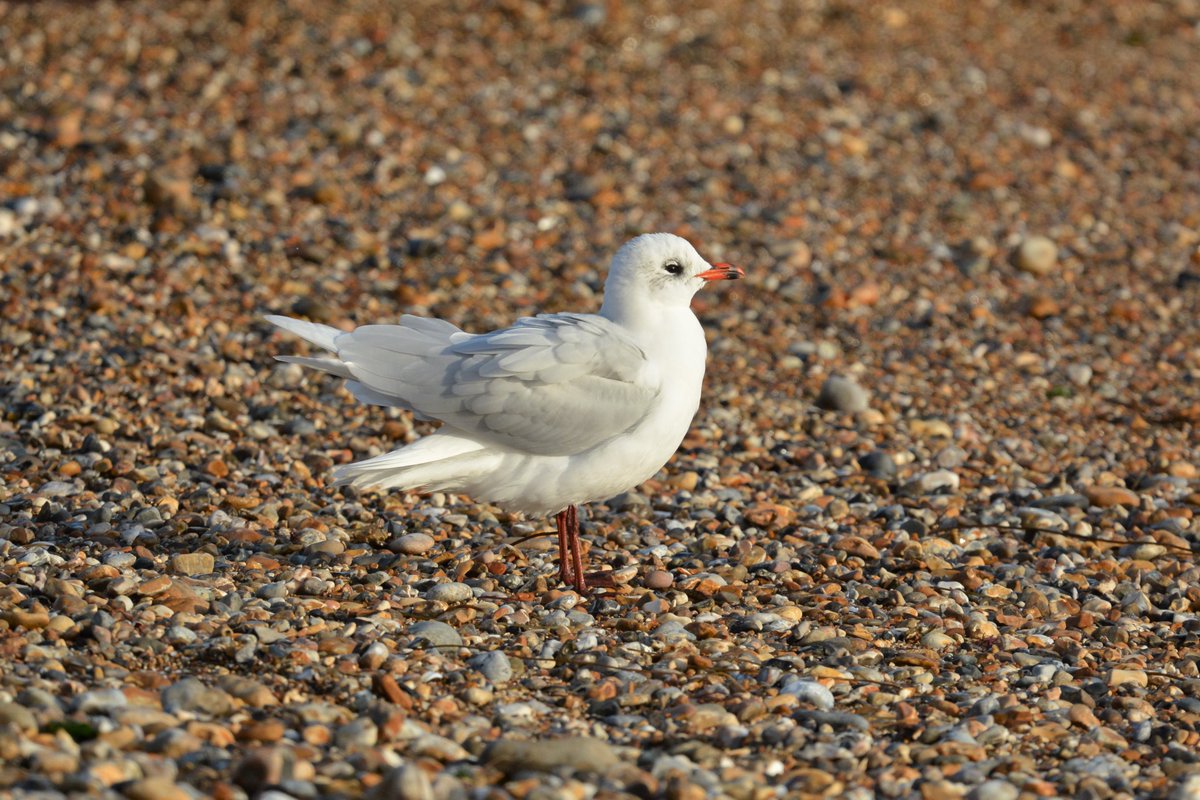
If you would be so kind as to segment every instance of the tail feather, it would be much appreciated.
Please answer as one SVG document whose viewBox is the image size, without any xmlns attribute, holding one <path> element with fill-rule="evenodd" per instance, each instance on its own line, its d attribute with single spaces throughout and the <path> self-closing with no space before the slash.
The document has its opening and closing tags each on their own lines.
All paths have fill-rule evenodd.
<svg viewBox="0 0 1200 800">
<path fill-rule="evenodd" d="M 332 326 L 300 320 L 278 315 L 265 315 L 264 318 L 273 325 L 294 334 L 319 347 L 332 352 L 337 352 L 336 338 L 344 332 Z"/>
<path fill-rule="evenodd" d="M 348 368 L 344 363 L 336 359 L 295 356 L 275 356 L 277 361 L 288 363 L 294 363 L 319 370 L 348 380 L 353 378 Z"/>
<path fill-rule="evenodd" d="M 477 441 L 442 430 L 418 440 L 402 448 L 368 459 L 336 468 L 333 473 L 334 485 L 350 485 L 358 487 L 370 487 L 412 489 L 425 487 L 450 488 L 456 480 L 462 477 L 461 459 L 482 455 L 485 446 Z"/>
</svg>

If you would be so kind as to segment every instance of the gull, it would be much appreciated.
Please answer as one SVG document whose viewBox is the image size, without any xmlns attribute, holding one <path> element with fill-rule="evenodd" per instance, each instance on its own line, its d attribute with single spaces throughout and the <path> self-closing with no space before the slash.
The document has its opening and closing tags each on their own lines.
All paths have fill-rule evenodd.
<svg viewBox="0 0 1200 800">
<path fill-rule="evenodd" d="M 558 534 L 560 580 L 585 594 L 591 586 L 614 586 L 609 572 L 585 574 L 576 506 L 613 497 L 651 478 L 675 453 L 698 410 L 707 351 L 704 332 L 690 305 L 693 295 L 709 282 L 740 278 L 745 271 L 725 263 L 708 264 L 687 240 L 668 233 L 650 233 L 631 239 L 613 256 L 599 313 L 554 313 L 520 319 L 510 327 L 483 334 L 467 333 L 445 320 L 403 315 L 397 324 L 367 324 L 347 332 L 325 325 L 270 314 L 266 320 L 330 353 L 322 357 L 278 356 L 278 360 L 312 367 L 346 380 L 349 391 L 361 402 L 407 410 L 419 419 L 441 421 L 441 428 L 397 450 L 335 469 L 335 484 L 391 489 L 455 492 L 531 515 L 554 515 Z"/>
</svg>

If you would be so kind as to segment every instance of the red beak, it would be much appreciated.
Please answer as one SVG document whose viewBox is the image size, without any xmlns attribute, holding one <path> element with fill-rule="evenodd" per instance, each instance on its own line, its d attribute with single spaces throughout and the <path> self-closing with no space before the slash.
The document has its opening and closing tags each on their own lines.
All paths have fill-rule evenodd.
<svg viewBox="0 0 1200 800">
<path fill-rule="evenodd" d="M 733 280 L 744 276 L 745 272 L 742 268 L 726 263 L 718 263 L 713 265 L 711 269 L 699 273 L 695 276 L 706 281 L 727 280 Z"/>
</svg>

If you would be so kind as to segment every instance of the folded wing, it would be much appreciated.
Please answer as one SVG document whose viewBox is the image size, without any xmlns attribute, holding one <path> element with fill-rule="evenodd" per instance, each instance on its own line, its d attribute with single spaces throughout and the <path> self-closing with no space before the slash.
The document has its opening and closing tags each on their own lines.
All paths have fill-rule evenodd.
<svg viewBox="0 0 1200 800">
<path fill-rule="evenodd" d="M 658 392 L 658 376 L 639 347 L 615 324 L 602 317 L 580 314 L 554 314 L 522 319 L 509 328 L 482 335 L 466 334 L 447 322 L 405 315 L 398 325 L 367 325 L 348 333 L 280 317 L 268 317 L 270 321 L 334 352 L 335 358 L 284 357 L 347 378 L 352 392 L 364 402 L 405 408 L 423 417 L 441 420 L 451 427 L 481 441 L 519 451 L 543 455 L 567 455 L 582 452 L 631 428 L 648 413 Z"/>
</svg>

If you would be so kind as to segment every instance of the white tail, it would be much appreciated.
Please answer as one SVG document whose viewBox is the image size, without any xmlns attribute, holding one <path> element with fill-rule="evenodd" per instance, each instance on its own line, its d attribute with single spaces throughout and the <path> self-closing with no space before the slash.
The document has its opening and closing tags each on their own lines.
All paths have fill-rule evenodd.
<svg viewBox="0 0 1200 800">
<path fill-rule="evenodd" d="M 335 469 L 333 475 L 335 484 L 368 487 L 411 489 L 424 488 L 449 489 L 461 487 L 461 479 L 471 475 L 480 460 L 487 461 L 484 444 L 443 429 L 400 449 Z"/>
</svg>

